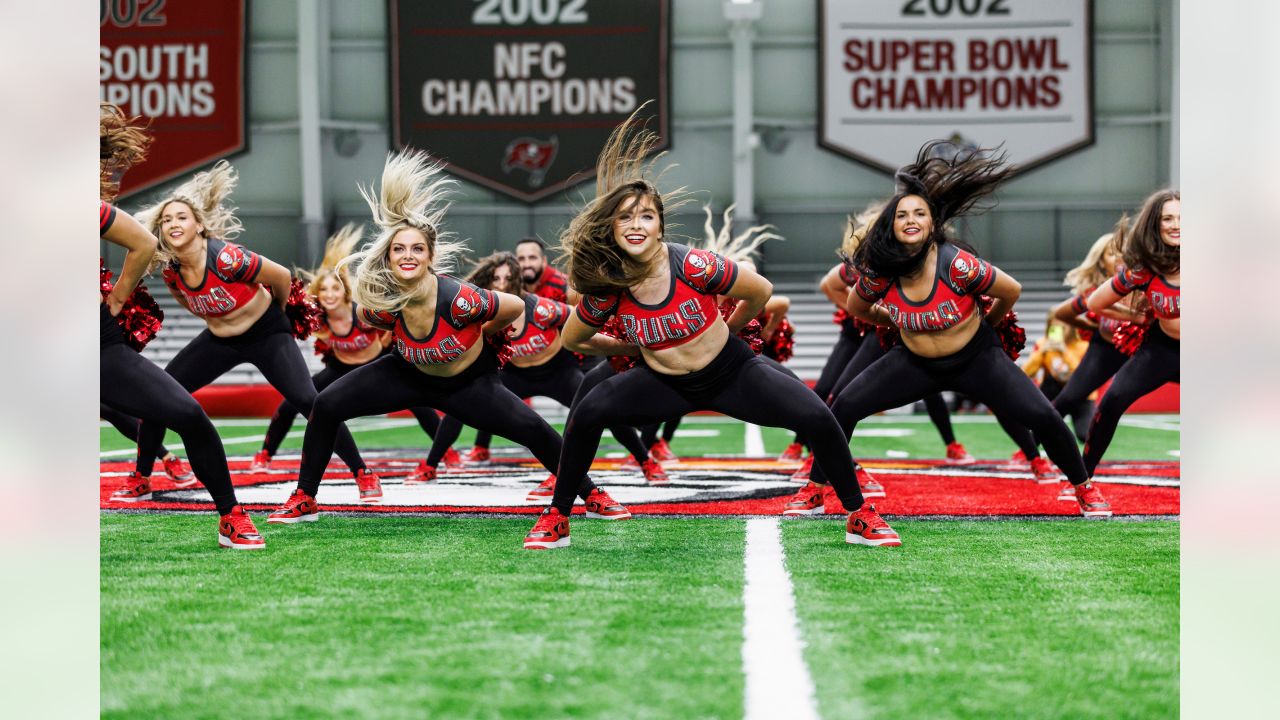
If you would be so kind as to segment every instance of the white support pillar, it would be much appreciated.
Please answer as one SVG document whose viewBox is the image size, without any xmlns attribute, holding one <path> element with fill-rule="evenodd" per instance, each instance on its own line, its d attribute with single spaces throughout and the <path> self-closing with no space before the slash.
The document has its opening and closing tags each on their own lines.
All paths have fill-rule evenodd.
<svg viewBox="0 0 1280 720">
<path fill-rule="evenodd" d="M 300 165 L 302 186 L 302 214 L 299 231 L 299 262 L 303 264 L 317 263 L 320 259 L 326 234 L 322 166 L 322 141 L 320 87 L 321 83 L 321 28 L 328 25 L 322 22 L 320 14 L 328 9 L 322 0 L 300 0 L 298 7 L 298 61 Z"/>
<path fill-rule="evenodd" d="M 731 22 L 730 35 L 732 43 L 733 67 L 733 201 L 735 205 L 735 232 L 741 227 L 755 223 L 756 218 L 754 203 L 754 152 L 760 141 L 754 131 L 752 72 L 752 48 L 754 37 L 754 23 L 762 16 L 762 0 L 725 0 L 723 7 L 726 19 Z"/>
<path fill-rule="evenodd" d="M 1170 118 L 1170 145 L 1169 156 L 1170 160 L 1169 181 L 1170 187 L 1180 188 L 1180 63 L 1179 59 L 1180 49 L 1180 0 L 1172 0 L 1172 18 L 1170 31 L 1171 69 L 1170 75 L 1171 89 L 1169 114 Z"/>
</svg>

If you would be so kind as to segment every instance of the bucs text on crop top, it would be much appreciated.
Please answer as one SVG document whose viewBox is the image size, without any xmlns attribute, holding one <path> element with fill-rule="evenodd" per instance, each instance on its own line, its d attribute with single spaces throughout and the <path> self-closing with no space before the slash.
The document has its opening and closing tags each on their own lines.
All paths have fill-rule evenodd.
<svg viewBox="0 0 1280 720">
<path fill-rule="evenodd" d="M 1180 287 L 1169 283 L 1160 275 L 1143 268 L 1130 269 L 1124 267 L 1111 281 L 1111 287 L 1117 294 L 1124 296 L 1136 290 L 1142 290 L 1156 317 L 1160 319 L 1176 319 L 1180 317 Z"/>
<path fill-rule="evenodd" d="M 167 286 L 183 297 L 192 313 L 202 317 L 217 317 L 225 315 L 251 301 L 260 291 L 261 285 L 254 282 L 262 265 L 262 257 L 240 245 L 215 238 L 208 238 L 206 242 L 206 256 L 204 276 L 200 284 L 193 289 L 182 279 L 178 263 L 174 261 L 169 263 L 162 272 L 163 279 Z"/>
<path fill-rule="evenodd" d="M 568 280 L 565 274 L 547 263 L 544 268 L 533 293 L 538 296 L 561 302 L 567 302 L 567 294 Z"/>
<path fill-rule="evenodd" d="M 544 297 L 527 294 L 524 298 L 525 305 L 524 326 L 519 333 L 509 333 L 509 343 L 514 357 L 530 357 L 540 354 L 552 346 L 568 318 L 570 308 L 563 303 Z"/>
<path fill-rule="evenodd" d="M 356 305 L 352 304 L 353 313 L 351 327 L 345 335 L 340 335 L 334 332 L 328 321 L 327 315 L 322 315 L 322 327 L 317 331 L 316 352 L 323 355 L 332 352 L 356 353 L 364 350 L 377 343 L 385 331 L 362 321 L 358 313 L 354 312 Z"/>
<path fill-rule="evenodd" d="M 923 302 L 915 302 L 906 297 L 897 278 L 878 278 L 864 274 L 855 281 L 854 290 L 864 301 L 881 304 L 889 313 L 892 323 L 901 330 L 920 332 L 944 330 L 955 326 L 977 311 L 976 298 L 990 288 L 996 279 L 996 269 L 986 261 L 950 243 L 938 245 L 934 288 Z"/>
<path fill-rule="evenodd" d="M 715 296 L 727 291 L 737 279 L 738 269 L 734 262 L 715 253 L 674 243 L 667 243 L 671 281 L 666 299 L 654 305 L 646 305 L 636 300 L 629 290 L 611 295 L 584 295 L 577 308 L 578 317 L 592 327 L 601 328 L 611 315 L 617 315 L 628 342 L 653 350 L 664 349 L 680 345 L 699 335 L 712 325 L 718 316 Z"/>
<path fill-rule="evenodd" d="M 498 309 L 498 298 L 490 291 L 446 275 L 438 275 L 434 323 L 425 337 L 416 337 L 410 332 L 401 313 L 360 309 L 361 318 L 369 324 L 393 331 L 396 350 L 407 361 L 416 365 L 433 365 L 446 364 L 462 356 L 481 339 L 483 324 L 496 316 Z"/>
</svg>

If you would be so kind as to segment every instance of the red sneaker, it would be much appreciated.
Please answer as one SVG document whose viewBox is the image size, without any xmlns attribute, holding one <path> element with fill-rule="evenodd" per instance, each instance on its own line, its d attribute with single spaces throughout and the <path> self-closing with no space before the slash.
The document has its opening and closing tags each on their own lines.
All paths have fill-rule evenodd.
<svg viewBox="0 0 1280 720">
<path fill-rule="evenodd" d="M 219 545 L 223 547 L 241 550 L 265 549 L 265 541 L 256 529 L 250 517 L 244 511 L 240 505 L 235 505 L 229 513 L 220 516 L 218 536 Z"/>
<path fill-rule="evenodd" d="M 652 484 L 665 484 L 671 481 L 661 465 L 655 460 L 651 458 L 646 460 L 641 464 L 641 469 L 646 481 Z"/>
<path fill-rule="evenodd" d="M 1058 500 L 1076 502 L 1076 487 L 1069 482 L 1064 480 L 1060 484 L 1058 498 Z"/>
<path fill-rule="evenodd" d="M 855 474 L 859 484 L 859 488 L 864 498 L 886 497 L 885 487 L 877 481 L 860 465 L 855 465 Z"/>
<path fill-rule="evenodd" d="M 115 502 L 136 502 L 152 500 L 152 493 L 149 477 L 142 477 L 136 472 L 131 472 L 124 487 L 112 493 L 109 499 Z"/>
<path fill-rule="evenodd" d="M 868 504 L 849 514 L 846 525 L 846 543 L 875 546 L 901 546 L 901 541 L 899 536 L 878 514 L 874 506 Z"/>
<path fill-rule="evenodd" d="M 641 469 L 641 465 L 630 453 L 622 462 L 619 466 L 618 470 L 637 470 Z"/>
<path fill-rule="evenodd" d="M 976 462 L 975 458 L 969 454 L 965 447 L 960 442 L 954 442 L 946 445 L 946 459 L 953 464 L 971 464 Z"/>
<path fill-rule="evenodd" d="M 524 548 L 529 550 L 564 548 L 570 546 L 570 531 L 568 518 L 555 508 L 551 507 L 541 513 L 538 520 L 526 536 L 524 540 Z"/>
<path fill-rule="evenodd" d="M 664 438 L 659 438 L 650 449 L 650 457 L 655 460 L 663 462 L 673 462 L 678 460 L 668 443 Z"/>
<path fill-rule="evenodd" d="M 612 498 L 603 490 L 597 486 L 588 496 L 585 502 L 586 510 L 585 517 L 606 520 L 629 520 L 632 516 L 629 510 Z"/>
<path fill-rule="evenodd" d="M 358 490 L 360 502 L 371 503 L 380 502 L 383 495 L 379 477 L 366 468 L 358 471 L 355 475 L 355 480 Z"/>
<path fill-rule="evenodd" d="M 463 467 L 465 463 L 462 457 L 454 448 L 450 447 L 445 453 L 442 459 L 443 464 L 447 470 L 455 469 Z"/>
<path fill-rule="evenodd" d="M 435 481 L 438 473 L 437 468 L 427 465 L 425 458 L 418 465 L 414 473 L 404 479 L 403 484 L 407 486 L 421 485 Z"/>
<path fill-rule="evenodd" d="M 793 442 L 778 456 L 777 460 L 781 462 L 793 462 L 801 460 L 804 452 L 804 447 L 801 443 Z"/>
<path fill-rule="evenodd" d="M 1089 480 L 1076 489 L 1076 498 L 1081 510 L 1081 514 L 1085 517 L 1109 517 L 1113 515 L 1110 505 L 1103 497 L 1098 488 Z"/>
<path fill-rule="evenodd" d="M 1063 476 L 1056 467 L 1046 458 L 1039 456 L 1031 460 L 1030 466 L 1037 483 L 1044 484 L 1051 484 L 1059 481 Z"/>
<path fill-rule="evenodd" d="M 793 473 L 790 480 L 795 483 L 809 483 L 813 462 L 813 456 L 809 455 L 804 461 L 800 468 Z"/>
<path fill-rule="evenodd" d="M 300 489 L 296 489 L 281 507 L 270 513 L 267 520 L 268 524 L 292 524 L 300 522 L 313 522 L 318 520 L 318 506 L 314 498 Z"/>
<path fill-rule="evenodd" d="M 556 476 L 551 474 L 526 496 L 526 502 L 541 502 L 554 496 L 554 489 L 556 481 Z"/>
<path fill-rule="evenodd" d="M 171 479 L 175 487 L 180 488 L 187 488 L 197 484 L 197 480 L 185 462 L 180 458 L 175 455 L 168 459 L 163 459 L 162 461 L 165 472 Z"/>
<path fill-rule="evenodd" d="M 819 515 L 825 513 L 824 504 L 824 497 L 828 487 L 810 481 L 793 495 L 791 500 L 786 504 L 782 513 L 784 516 L 793 515 Z"/>
<path fill-rule="evenodd" d="M 1012 455 L 1010 459 L 1010 463 L 1016 465 L 1023 466 L 1027 465 L 1028 461 L 1025 454 L 1021 450 L 1017 450 Z"/>
<path fill-rule="evenodd" d="M 250 472 L 260 472 L 268 470 L 272 459 L 270 454 L 266 449 L 262 449 L 255 454 L 250 464 L 249 469 Z"/>
<path fill-rule="evenodd" d="M 489 463 L 491 459 L 490 449 L 482 446 L 475 446 L 470 449 L 465 457 L 465 463 L 473 465 L 480 465 Z"/>
</svg>

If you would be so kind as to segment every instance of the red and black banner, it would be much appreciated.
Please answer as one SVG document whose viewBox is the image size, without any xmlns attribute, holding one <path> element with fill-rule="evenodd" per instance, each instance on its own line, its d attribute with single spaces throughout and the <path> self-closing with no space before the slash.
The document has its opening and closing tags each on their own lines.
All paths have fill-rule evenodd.
<svg viewBox="0 0 1280 720">
<path fill-rule="evenodd" d="M 668 66 L 670 0 L 633 0 L 607 3 L 582 0 L 389 0 L 392 138 L 395 148 L 416 147 L 444 160 L 453 174 L 531 203 L 594 176 L 594 163 L 610 131 L 643 103 L 652 99 L 650 128 L 663 137 L 660 150 L 669 146 L 669 97 Z"/>
<path fill-rule="evenodd" d="M 155 139 L 146 160 L 129 171 L 121 182 L 121 197 L 127 197 L 247 148 L 246 54 L 247 42 L 246 0 L 220 0 L 214 3 L 170 2 L 163 0 L 100 0 L 100 99 L 118 105 L 127 116 L 142 115 Z"/>
</svg>

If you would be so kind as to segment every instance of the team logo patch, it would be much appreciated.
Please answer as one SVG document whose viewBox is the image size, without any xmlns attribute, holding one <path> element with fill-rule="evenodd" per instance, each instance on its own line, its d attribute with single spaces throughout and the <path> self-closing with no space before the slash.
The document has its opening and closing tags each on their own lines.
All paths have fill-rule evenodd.
<svg viewBox="0 0 1280 720">
<path fill-rule="evenodd" d="M 686 256 L 683 265 L 685 278 L 700 287 L 706 287 L 711 283 L 712 279 L 718 276 L 723 266 L 723 259 L 713 253 L 696 249 L 691 249 Z"/>
<path fill-rule="evenodd" d="M 557 313 L 557 309 L 554 304 L 549 302 L 539 301 L 534 308 L 534 324 L 541 328 L 549 327 L 553 322 Z"/>
<path fill-rule="evenodd" d="M 598 320 L 603 318 L 613 311 L 616 305 L 616 297 L 609 296 L 605 297 L 588 295 L 582 298 L 582 305 L 585 307 L 587 315 Z"/>
<path fill-rule="evenodd" d="M 503 172 L 509 174 L 513 168 L 523 170 L 529 173 L 528 183 L 530 187 L 541 187 L 547 171 L 555 159 L 558 148 L 558 136 L 553 136 L 545 142 L 529 137 L 520 137 L 508 143 L 505 149 L 502 165 Z"/>
<path fill-rule="evenodd" d="M 456 324 L 465 324 L 485 315 L 488 309 L 488 303 L 475 288 L 467 285 L 461 285 L 451 305 L 451 310 Z"/>
<path fill-rule="evenodd" d="M 233 244 L 226 244 L 217 254 L 216 262 L 219 274 L 225 277 L 236 277 L 242 273 L 248 264 L 248 258 L 244 250 L 241 246 Z"/>
<path fill-rule="evenodd" d="M 955 283 L 962 287 L 967 287 L 978 277 L 980 270 L 976 261 L 966 258 L 962 255 L 957 255 L 952 264 L 951 269 L 952 278 Z"/>
</svg>

